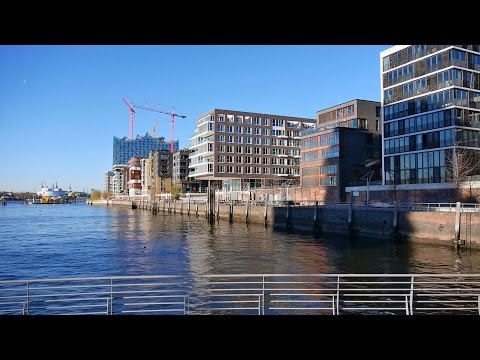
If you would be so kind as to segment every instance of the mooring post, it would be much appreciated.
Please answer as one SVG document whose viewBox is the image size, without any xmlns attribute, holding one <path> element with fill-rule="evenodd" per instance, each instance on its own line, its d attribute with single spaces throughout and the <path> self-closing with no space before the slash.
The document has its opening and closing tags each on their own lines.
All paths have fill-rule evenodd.
<svg viewBox="0 0 480 360">
<path fill-rule="evenodd" d="M 313 226 L 315 230 L 317 227 L 318 210 L 318 201 L 315 201 L 314 211 L 313 222 Z"/>
<path fill-rule="evenodd" d="M 264 225 L 267 226 L 268 224 L 268 203 L 267 199 L 265 199 L 264 216 Z"/>
<path fill-rule="evenodd" d="M 286 212 L 286 227 L 290 226 L 289 225 L 290 219 L 290 205 L 288 200 L 287 199 Z"/>
<path fill-rule="evenodd" d="M 352 227 L 352 222 L 353 204 L 353 197 L 351 192 L 350 195 L 349 207 L 348 218 L 348 228 L 349 232 L 351 231 Z"/>
<path fill-rule="evenodd" d="M 398 203 L 396 200 L 395 202 L 394 214 L 393 219 L 393 236 L 395 240 L 397 238 L 398 226 Z"/>
<path fill-rule="evenodd" d="M 198 201 L 195 202 L 196 208 L 195 213 L 198 218 Z"/>
<path fill-rule="evenodd" d="M 245 220 L 247 224 L 249 221 L 249 200 L 247 200 L 246 204 L 245 215 Z"/>
<path fill-rule="evenodd" d="M 454 243 L 455 247 L 458 247 L 459 246 L 460 234 L 460 218 L 461 204 L 460 202 L 456 202 L 456 206 L 455 223 L 455 234 Z"/>
<path fill-rule="evenodd" d="M 188 206 L 187 215 L 190 215 L 190 211 L 191 203 L 190 194 L 188 197 Z"/>
<path fill-rule="evenodd" d="M 183 200 L 181 200 L 180 214 L 184 215 L 183 214 Z"/>
</svg>

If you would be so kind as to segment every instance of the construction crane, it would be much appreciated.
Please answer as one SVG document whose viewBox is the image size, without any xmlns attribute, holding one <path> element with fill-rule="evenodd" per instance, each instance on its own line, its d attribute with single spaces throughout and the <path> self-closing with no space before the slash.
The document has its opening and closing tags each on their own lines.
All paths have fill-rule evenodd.
<svg viewBox="0 0 480 360">
<path fill-rule="evenodd" d="M 132 104 L 125 98 L 123 98 L 124 102 L 125 102 L 129 109 L 130 117 L 130 139 L 133 139 L 133 129 L 134 115 L 135 111 Z"/>
<path fill-rule="evenodd" d="M 130 136 L 133 140 L 133 114 L 135 113 L 134 108 L 146 110 L 169 115 L 171 116 L 171 135 L 170 152 L 173 153 L 174 151 L 174 131 L 175 117 L 186 118 L 186 117 L 187 116 L 183 115 L 176 114 L 173 106 L 172 112 L 166 112 L 156 109 L 139 105 L 135 105 L 127 100 L 129 99 L 123 98 L 124 102 L 126 103 L 129 108 L 130 112 Z"/>
<path fill-rule="evenodd" d="M 156 129 L 158 125 L 158 120 L 155 120 L 155 121 L 152 126 L 152 137 L 155 137 L 156 135 Z"/>
</svg>

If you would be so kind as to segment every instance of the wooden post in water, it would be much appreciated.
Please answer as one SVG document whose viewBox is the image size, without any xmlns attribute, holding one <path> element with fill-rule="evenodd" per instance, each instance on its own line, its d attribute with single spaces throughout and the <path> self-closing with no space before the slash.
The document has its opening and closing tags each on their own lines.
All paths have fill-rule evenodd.
<svg viewBox="0 0 480 360">
<path fill-rule="evenodd" d="M 460 241 L 460 216 L 461 204 L 460 202 L 456 202 L 456 206 L 455 223 L 455 233 L 454 244 L 456 248 L 458 248 Z"/>
<path fill-rule="evenodd" d="M 318 201 L 315 201 L 314 211 L 313 222 L 313 226 L 314 230 L 316 230 L 318 225 L 317 226 L 318 214 Z"/>
<path fill-rule="evenodd" d="M 213 225 L 215 221 L 215 189 L 209 187 L 207 193 L 208 205 L 207 218 L 210 225 Z"/>
<path fill-rule="evenodd" d="M 165 213 L 165 200 L 161 200 L 163 201 L 163 213 Z"/>
<path fill-rule="evenodd" d="M 180 214 L 184 215 L 183 214 L 183 200 L 181 200 Z"/>
<path fill-rule="evenodd" d="M 247 224 L 249 221 L 249 200 L 247 200 L 246 204 L 245 215 L 245 220 Z"/>
<path fill-rule="evenodd" d="M 286 226 L 288 229 L 290 222 L 290 204 L 288 200 L 287 199 L 286 214 Z"/>
<path fill-rule="evenodd" d="M 350 194 L 349 208 L 348 215 L 348 229 L 349 233 L 351 233 L 352 227 L 352 221 L 353 203 L 353 197 L 351 191 Z"/>
<path fill-rule="evenodd" d="M 394 213 L 393 222 L 393 238 L 396 239 L 398 234 L 398 208 L 397 201 L 395 201 Z"/>
<path fill-rule="evenodd" d="M 229 206 L 229 222 L 232 223 L 233 223 L 233 200 L 232 198 Z"/>
<path fill-rule="evenodd" d="M 265 228 L 268 224 L 268 203 L 267 199 L 265 199 L 264 216 L 264 222 Z"/>
<path fill-rule="evenodd" d="M 220 205 L 219 207 L 220 203 L 218 197 L 216 200 L 216 218 L 218 223 L 219 219 L 219 211 Z"/>
<path fill-rule="evenodd" d="M 197 218 L 198 216 L 198 202 L 197 200 L 195 206 L 196 204 L 196 209 L 195 212 Z"/>
<path fill-rule="evenodd" d="M 188 205 L 187 214 L 189 217 L 190 213 L 190 209 L 191 203 L 190 194 L 188 197 Z"/>
</svg>

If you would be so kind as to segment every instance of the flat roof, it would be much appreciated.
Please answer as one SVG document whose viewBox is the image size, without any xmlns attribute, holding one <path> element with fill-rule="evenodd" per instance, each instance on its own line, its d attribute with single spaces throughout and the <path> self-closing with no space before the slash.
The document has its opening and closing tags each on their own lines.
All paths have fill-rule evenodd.
<svg viewBox="0 0 480 360">
<path fill-rule="evenodd" d="M 231 112 L 245 114 L 250 115 L 248 114 L 253 114 L 262 116 L 279 117 L 285 117 L 293 119 L 316 122 L 316 118 L 305 118 L 294 116 L 289 115 L 273 114 L 264 113 L 251 111 L 244 111 L 240 110 L 224 109 L 215 108 L 205 113 L 199 117 L 197 117 L 197 120 L 202 118 L 216 111 L 219 112 L 226 112 L 224 113 Z"/>
<path fill-rule="evenodd" d="M 327 108 L 321 109 L 323 110 L 318 110 L 316 113 L 324 112 L 331 109 L 348 104 L 356 101 L 367 102 L 371 102 L 376 103 L 379 105 L 381 105 L 380 101 L 369 100 L 361 99 L 360 99 L 356 98 L 358 99 L 354 99 L 338 104 L 334 105 Z"/>
<path fill-rule="evenodd" d="M 385 50 L 380 52 L 380 57 L 382 58 L 389 55 L 411 46 L 412 45 L 396 45 L 394 46 L 389 48 Z"/>
</svg>

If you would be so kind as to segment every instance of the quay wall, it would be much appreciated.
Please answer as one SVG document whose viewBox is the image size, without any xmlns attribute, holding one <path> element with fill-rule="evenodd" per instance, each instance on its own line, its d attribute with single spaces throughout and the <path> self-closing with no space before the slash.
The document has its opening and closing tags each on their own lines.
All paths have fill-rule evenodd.
<svg viewBox="0 0 480 360">
<path fill-rule="evenodd" d="M 214 221 L 227 221 L 264 224 L 279 229 L 288 229 L 312 232 L 330 232 L 356 235 L 394 238 L 418 242 L 441 242 L 453 244 L 455 237 L 455 211 L 448 212 L 440 211 L 424 211 L 388 208 L 374 208 L 362 206 L 351 206 L 347 204 L 308 206 L 268 206 L 251 204 L 241 204 L 219 203 L 214 206 Z M 88 201 L 89 205 L 123 206 L 151 211 L 156 214 L 171 213 L 207 218 L 207 204 L 190 202 L 190 210 L 187 202 L 163 202 L 155 203 L 147 201 L 117 200 Z M 464 212 L 460 213 L 459 232 L 459 239 L 461 243 L 480 248 L 480 212 L 476 212 Z"/>
</svg>

